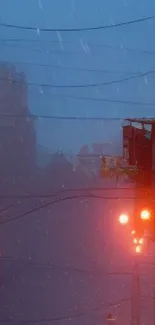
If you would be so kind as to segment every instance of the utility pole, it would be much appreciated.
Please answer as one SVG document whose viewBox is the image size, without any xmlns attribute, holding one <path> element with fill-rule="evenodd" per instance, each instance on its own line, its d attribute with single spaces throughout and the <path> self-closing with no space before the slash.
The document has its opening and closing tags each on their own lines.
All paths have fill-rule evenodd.
<svg viewBox="0 0 155 325">
<path fill-rule="evenodd" d="M 155 243 L 155 213 L 154 194 L 155 172 L 155 118 L 151 119 L 126 119 L 123 128 L 123 151 L 124 167 L 119 163 L 120 159 L 114 159 L 114 157 L 109 158 L 109 160 L 104 157 L 102 159 L 102 177 L 122 174 L 125 173 L 133 180 L 135 184 L 134 192 L 133 212 L 123 211 L 122 212 L 119 217 L 119 222 L 123 225 L 130 223 L 132 229 L 130 233 L 132 244 L 138 257 L 139 254 L 143 254 L 144 245 L 147 238 L 151 238 Z M 140 304 L 140 287 L 139 272 L 137 262 L 134 260 L 133 271 L 133 298 L 131 315 L 132 313 L 132 325 L 141 325 Z M 155 312 L 155 296 L 154 298 L 154 314 Z M 114 162 L 117 164 L 111 164 L 110 160 Z M 123 209 L 126 209 L 126 205 Z"/>
<path fill-rule="evenodd" d="M 134 259 L 133 264 L 133 295 L 132 299 L 131 314 L 131 324 L 134 325 L 139 325 L 141 324 L 140 309 L 140 282 L 138 266 L 136 261 Z"/>
<path fill-rule="evenodd" d="M 154 315 L 154 325 L 155 325 L 155 287 L 153 290 L 153 301 Z"/>
</svg>

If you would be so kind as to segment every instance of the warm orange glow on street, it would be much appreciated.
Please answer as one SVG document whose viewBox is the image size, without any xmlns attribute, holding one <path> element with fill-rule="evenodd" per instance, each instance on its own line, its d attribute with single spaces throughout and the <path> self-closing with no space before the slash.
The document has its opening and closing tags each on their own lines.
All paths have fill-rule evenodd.
<svg viewBox="0 0 155 325">
<path fill-rule="evenodd" d="M 142 210 L 141 213 L 141 219 L 145 220 L 149 220 L 151 216 L 150 211 L 148 210 Z"/>
<path fill-rule="evenodd" d="M 121 216 L 120 214 L 119 221 L 121 224 L 127 224 L 129 220 L 129 218 L 127 214 L 122 214 Z"/>
</svg>

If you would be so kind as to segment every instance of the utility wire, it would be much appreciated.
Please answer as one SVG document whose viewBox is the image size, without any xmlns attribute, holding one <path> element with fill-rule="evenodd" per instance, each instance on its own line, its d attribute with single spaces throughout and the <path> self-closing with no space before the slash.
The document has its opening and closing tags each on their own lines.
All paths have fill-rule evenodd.
<svg viewBox="0 0 155 325">
<path fill-rule="evenodd" d="M 131 80 L 137 79 L 151 75 L 155 73 L 155 70 L 151 70 L 144 73 L 142 73 L 119 79 L 109 81 L 105 82 L 88 84 L 76 84 L 64 85 L 46 84 L 45 84 L 30 82 L 25 83 L 29 86 L 47 88 L 86 88 L 93 87 L 106 86 L 114 84 L 121 83 Z M 7 80 L 12 83 L 21 83 L 21 81 L 17 80 L 12 80 L 10 77 L 10 81 L 8 78 L 1 78 L 0 81 L 5 81 Z"/>
<path fill-rule="evenodd" d="M 0 319 L 0 323 L 6 324 L 9 323 L 23 324 L 28 323 L 36 323 L 34 324 L 43 323 L 50 323 L 56 321 L 66 320 L 70 320 L 81 317 L 88 316 L 92 313 L 101 311 L 106 307 L 116 307 L 121 305 L 122 304 L 132 301 L 133 297 L 129 297 L 131 298 L 126 298 L 111 302 L 105 302 L 101 301 L 101 306 L 99 306 L 89 309 L 91 310 L 79 312 L 64 316 L 55 317 L 49 318 L 30 319 L 24 320 L 20 320 L 11 318 L 5 319 Z M 152 300 L 152 297 L 146 296 L 140 296 L 140 298 L 151 298 Z"/>
<path fill-rule="evenodd" d="M 148 102 L 135 101 L 127 100 L 116 99 L 102 98 L 79 96 L 70 95 L 60 94 L 54 94 L 48 93 L 48 95 L 51 95 L 53 100 L 53 98 L 60 99 L 69 99 L 74 100 L 95 102 L 102 103 L 108 103 L 117 104 L 115 103 L 122 104 L 136 106 L 146 106 L 155 107 L 155 101 L 154 103 Z M 40 95 L 43 96 L 42 92 Z M 37 91 L 37 95 L 38 97 L 38 93 Z M 45 95 L 47 96 L 47 94 Z"/>
<path fill-rule="evenodd" d="M 154 103 L 148 102 L 135 101 L 129 100 L 118 99 L 102 98 L 91 97 L 81 96 L 68 95 L 62 94 L 52 94 L 48 93 L 53 97 L 51 98 L 56 98 L 61 99 L 59 98 L 66 99 L 81 100 L 85 101 L 98 102 L 103 102 L 117 104 L 115 103 L 128 105 L 143 106 L 155 106 L 155 101 Z M 43 95 L 42 93 L 41 96 Z M 135 74 L 137 74 L 136 72 Z M 47 94 L 46 95 L 47 97 Z"/>
<path fill-rule="evenodd" d="M 46 119 L 63 120 L 89 120 L 98 121 L 107 120 L 105 121 L 111 120 L 111 118 L 105 117 L 91 117 L 69 116 L 63 116 L 41 115 L 36 115 L 32 114 L 28 115 L 24 114 L 6 114 L 0 113 L 0 117 L 6 117 L 11 118 L 9 117 L 20 118 L 24 118 L 41 119 Z M 124 119 L 125 118 L 121 117 L 123 118 L 117 118 L 113 120 L 120 121 Z"/>
<path fill-rule="evenodd" d="M 79 100 L 89 101 L 94 102 L 103 102 L 117 104 L 115 103 L 121 104 L 143 106 L 155 106 L 155 103 L 148 102 L 144 102 L 136 101 L 114 99 L 102 98 L 98 98 L 88 97 L 67 95 L 57 94 L 59 95 L 51 94 L 52 97 L 68 99 Z"/>
<path fill-rule="evenodd" d="M 66 200 L 79 198 L 82 196 L 76 196 L 78 195 L 74 196 L 73 196 L 65 198 L 60 198 L 54 201 L 46 203 L 34 208 L 27 211 L 19 215 L 14 217 L 0 222 L 0 225 L 12 222 L 16 220 L 18 220 L 27 216 L 42 209 L 50 206 L 56 203 L 58 203 L 62 201 L 66 201 Z M 88 195 L 84 196 L 84 197 L 88 197 L 86 196 Z"/>
<path fill-rule="evenodd" d="M 40 32 L 72 32 L 87 31 L 91 31 L 107 29 L 112 28 L 127 26 L 135 24 L 140 23 L 151 20 L 153 20 L 155 19 L 155 15 L 151 16 L 148 16 L 146 17 L 133 20 L 126 21 L 113 24 L 104 25 L 93 27 L 89 27 L 71 28 L 41 28 L 30 26 L 25 26 L 13 24 L 1 23 L 0 24 L 1 27 L 12 28 L 23 30 L 28 30 Z"/>
<path fill-rule="evenodd" d="M 145 102 L 138 101 L 124 100 L 115 99 L 103 98 L 97 98 L 81 96 L 68 95 L 62 94 L 51 94 L 53 98 L 54 97 L 56 98 L 71 99 L 82 100 L 98 102 L 104 102 L 125 104 L 129 105 L 148 106 L 155 106 L 155 103 Z M 136 77 L 142 76 L 146 73 L 142 72 L 130 72 L 124 71 L 126 72 L 120 71 L 94 69 L 89 69 L 79 68 L 68 66 L 62 66 L 43 64 L 38 64 L 39 67 L 40 66 L 52 67 L 54 68 L 63 69 L 79 71 L 97 72 L 106 73 L 116 73 L 129 74 L 136 75 Z M 15 62 L 11 62 L 11 64 L 20 64 L 33 65 L 38 65 L 36 64 L 32 62 L 23 62 L 13 61 Z M 18 81 L 13 81 L 13 83 L 16 83 Z M 7 78 L 5 79 L 1 79 L 4 80 L 8 80 Z M 37 86 L 41 86 L 43 85 L 39 85 Z"/>
<path fill-rule="evenodd" d="M 7 261 L 19 264 L 23 264 L 27 266 L 37 267 L 42 268 L 50 268 L 54 269 L 71 271 L 76 272 L 84 273 L 97 276 L 102 276 L 102 278 L 105 274 L 108 275 L 123 275 L 132 276 L 133 274 L 133 272 L 124 272 L 120 271 L 114 272 L 107 272 L 105 273 L 104 269 L 102 270 L 92 269 L 88 270 L 88 269 L 79 268 L 68 265 L 59 265 L 51 263 L 48 263 L 34 262 L 31 260 L 26 260 L 19 258 L 15 258 L 11 256 L 1 256 L 0 259 L 2 261 Z M 145 275 L 143 273 L 139 275 Z"/>
<path fill-rule="evenodd" d="M 142 50 L 119 47 L 114 45 L 106 45 L 102 44 L 96 45 L 92 43 L 88 42 L 84 42 L 83 46 L 87 47 L 87 51 L 84 51 L 84 49 L 80 51 L 76 50 L 68 50 L 64 49 L 62 52 L 62 50 L 50 49 L 32 48 L 33 47 L 26 48 L 28 47 L 23 47 L 21 43 L 20 45 L 18 41 L 17 43 L 19 44 L 11 44 L 4 40 L 0 40 L 0 43 L 4 45 L 5 46 L 9 46 L 9 47 L 17 49 L 18 48 L 25 51 L 25 50 L 29 51 L 36 52 L 44 53 L 48 55 L 50 54 L 51 55 L 57 54 L 64 55 L 87 54 L 91 54 L 92 49 L 89 48 L 93 47 L 93 52 L 95 46 L 96 53 L 99 54 L 98 49 L 96 48 L 104 49 L 108 49 L 115 50 L 123 52 L 128 52 L 138 54 L 142 54 L 154 56 L 155 54 L 155 52 L 150 50 Z M 56 41 L 56 42 L 62 44 L 58 41 Z M 81 45 L 82 46 L 82 42 Z"/>
<path fill-rule="evenodd" d="M 10 205 L 0 210 L 0 213 L 4 212 L 8 210 L 14 206 L 12 205 Z"/>
<path fill-rule="evenodd" d="M 41 53 L 44 53 L 48 55 L 50 54 L 51 55 L 59 55 L 57 54 L 64 55 L 69 55 L 84 54 L 84 53 L 81 49 L 81 51 L 74 50 L 76 51 L 72 50 L 68 50 L 70 51 L 66 50 L 65 51 L 57 50 L 46 49 L 30 48 L 24 47 L 19 44 L 15 45 L 13 44 L 3 43 L 3 45 L 8 47 L 8 46 L 17 50 L 18 49 L 24 50 Z"/>
<path fill-rule="evenodd" d="M 37 119 L 47 119 L 64 120 L 89 120 L 98 121 L 107 120 L 105 121 L 111 120 L 111 118 L 105 117 L 91 117 L 69 116 L 63 116 L 43 115 L 25 114 L 10 114 L 0 113 L 0 117 L 4 117 L 11 118 L 9 117 L 18 118 L 25 118 L 30 119 L 28 118 Z M 123 116 L 121 119 L 121 117 L 119 118 L 112 118 L 112 120 L 120 121 L 124 119 Z"/>
<path fill-rule="evenodd" d="M 26 43 L 30 42 L 35 43 L 48 43 L 63 44 L 74 44 L 78 43 L 78 45 L 82 46 L 86 46 L 98 48 L 108 48 L 125 52 L 139 53 L 151 55 L 155 55 L 155 51 L 149 50 L 138 49 L 134 49 L 122 46 L 111 45 L 105 44 L 92 43 L 91 41 L 86 41 L 88 40 L 82 41 L 78 40 L 78 41 L 73 40 L 73 41 L 64 40 L 64 38 L 62 41 L 56 40 L 43 40 L 39 38 L 40 39 L 33 39 L 15 38 L 10 38 L 6 39 L 0 39 L 0 43 L 14 43 L 12 42 L 19 43 L 26 42 Z M 63 53 L 62 50 L 61 53 Z M 32 48 L 31 50 L 33 50 Z"/>
<path fill-rule="evenodd" d="M 132 298 L 125 298 L 112 302 L 105 302 L 104 304 L 102 300 L 101 302 L 101 306 L 94 307 L 87 311 L 86 310 L 81 312 L 79 310 L 79 312 L 64 316 L 61 316 L 49 318 L 45 318 L 41 319 L 41 318 L 38 319 L 34 318 L 36 319 L 19 320 L 10 318 L 6 319 L 0 319 L 0 323 L 6 324 L 9 323 L 23 324 L 28 323 L 36 323 L 34 324 L 43 323 L 50 323 L 55 321 L 68 320 L 81 317 L 90 315 L 92 313 L 101 311 L 104 307 L 111 306 L 118 306 L 121 304 L 128 302 L 130 302 Z"/>
<path fill-rule="evenodd" d="M 54 68 L 58 69 L 75 71 L 80 72 L 88 72 L 101 73 L 118 74 L 128 74 L 136 75 L 143 74 L 143 72 L 139 71 L 135 72 L 137 71 L 131 72 L 133 71 L 126 71 L 120 70 L 122 71 L 116 70 L 104 69 L 100 69 L 86 68 L 71 66 L 58 65 L 38 63 L 25 61 L 9 61 L 9 64 L 14 65 L 24 65 L 40 67 Z M 6 63 L 8 63 L 7 60 Z M 4 62 L 5 64 L 5 61 Z"/>
<path fill-rule="evenodd" d="M 44 115 L 26 114 L 12 114 L 0 113 L 0 117 L 4 117 L 11 118 L 9 117 L 17 118 L 34 119 L 45 119 L 62 120 L 79 120 L 96 121 L 120 121 L 120 122 L 124 120 L 125 119 L 129 119 L 126 117 L 118 117 L 114 118 L 108 117 L 98 117 L 96 116 L 92 117 L 84 116 L 86 117 L 78 116 L 68 116 L 48 115 Z M 152 121 L 154 118 L 150 118 L 148 119 L 146 116 L 147 122 L 148 125 L 148 121 L 149 119 L 151 125 Z M 134 117 L 130 117 L 130 120 L 134 119 L 132 118 Z M 144 122 L 145 124 L 145 121 Z"/>
<path fill-rule="evenodd" d="M 105 270 L 93 269 L 87 269 L 79 268 L 68 265 L 59 265 L 51 263 L 34 262 L 34 261 L 21 258 L 17 258 L 10 256 L 1 256 L 0 259 L 2 261 L 7 261 L 12 262 L 18 264 L 23 264 L 26 266 L 30 266 L 35 267 L 52 269 L 57 270 L 65 270 L 73 272 L 77 272 L 91 275 L 96 276 L 100 276 L 102 277 L 106 275 L 125 276 L 130 276 L 134 275 L 134 272 L 133 271 L 129 272 L 121 271 L 109 272 L 105 272 Z M 148 275 L 148 273 L 140 273 L 139 275 L 141 276 Z"/>
<path fill-rule="evenodd" d="M 0 195 L 0 199 L 30 199 L 39 198 L 44 199 L 54 197 L 58 195 L 65 195 L 65 193 L 72 192 L 89 192 L 89 193 L 94 191 L 97 192 L 110 191 L 114 190 L 119 191 L 134 191 L 135 189 L 135 188 L 131 188 L 119 187 L 121 188 L 115 187 L 106 188 L 108 187 L 101 188 L 99 187 L 95 187 L 91 188 L 91 187 L 89 188 L 76 188 L 64 189 L 57 191 L 53 191 L 50 193 L 42 193 L 26 194 L 20 195 L 22 194 L 16 195 Z M 142 187 L 136 188 L 136 190 L 143 191 L 147 192 L 147 189 Z M 133 198 L 135 198 L 130 196 L 131 200 Z M 110 198 L 105 196 L 104 198 Z M 125 196 L 122 198 L 126 198 Z"/>
<path fill-rule="evenodd" d="M 117 197 L 113 197 L 109 196 L 109 197 L 90 194 L 87 194 L 83 195 L 77 195 L 60 198 L 55 200 L 56 201 L 49 202 L 45 204 L 43 204 L 39 206 L 29 210 L 17 216 L 5 220 L 0 222 L 0 226 L 1 225 L 5 224 L 10 223 L 23 218 L 33 213 L 45 208 L 53 205 L 57 203 L 67 201 L 73 199 L 88 198 L 92 198 L 111 200 L 120 200 L 124 199 L 126 200 L 141 199 L 144 197 L 140 197 L 142 198 L 135 196 L 137 197 L 125 197 L 125 198 L 122 196 Z M 153 199 L 152 201 L 154 201 Z"/>
</svg>

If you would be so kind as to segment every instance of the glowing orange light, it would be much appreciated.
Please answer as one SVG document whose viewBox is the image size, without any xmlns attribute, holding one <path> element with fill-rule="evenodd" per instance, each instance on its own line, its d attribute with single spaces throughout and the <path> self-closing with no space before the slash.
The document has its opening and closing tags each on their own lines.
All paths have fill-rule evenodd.
<svg viewBox="0 0 155 325">
<path fill-rule="evenodd" d="M 138 239 L 136 238 L 134 238 L 133 241 L 135 244 L 138 244 Z"/>
<path fill-rule="evenodd" d="M 121 224 L 127 224 L 129 220 L 129 218 L 127 214 L 122 214 L 121 216 L 120 214 L 119 221 Z"/>
<path fill-rule="evenodd" d="M 144 238 L 134 238 L 133 241 L 133 243 L 139 245 L 140 244 L 141 246 L 144 242 Z"/>
<path fill-rule="evenodd" d="M 141 253 L 141 247 L 142 246 L 138 245 L 136 247 L 136 253 Z"/>
<path fill-rule="evenodd" d="M 137 232 L 135 230 L 132 230 L 131 235 L 133 235 Z"/>
<path fill-rule="evenodd" d="M 149 220 L 151 216 L 150 212 L 147 210 L 142 210 L 141 213 L 141 219 L 145 220 Z"/>
<path fill-rule="evenodd" d="M 144 243 L 144 239 L 142 238 L 139 239 L 139 244 L 143 245 L 142 244 Z"/>
</svg>

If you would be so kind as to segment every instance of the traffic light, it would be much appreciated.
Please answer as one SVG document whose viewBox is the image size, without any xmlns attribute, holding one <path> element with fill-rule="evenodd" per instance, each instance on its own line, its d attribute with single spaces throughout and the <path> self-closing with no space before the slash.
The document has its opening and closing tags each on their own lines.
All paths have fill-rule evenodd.
<svg viewBox="0 0 155 325">
<path fill-rule="evenodd" d="M 137 209 L 135 212 L 133 220 L 133 228 L 136 232 L 138 235 L 143 236 L 148 235 L 150 236 L 152 231 L 153 234 L 154 230 L 154 220 L 153 211 L 150 204 L 150 207 L 148 204 L 148 207 L 145 207 L 141 209 Z"/>
<path fill-rule="evenodd" d="M 141 211 L 140 216 L 142 220 L 150 220 L 151 218 L 151 212 L 149 210 L 145 209 Z"/>
<path fill-rule="evenodd" d="M 143 207 L 139 210 L 136 205 L 136 208 L 138 209 L 134 209 L 134 213 L 133 214 L 123 213 L 119 216 L 119 222 L 121 225 L 125 225 L 129 224 L 131 230 L 130 234 L 134 251 L 136 254 L 140 254 L 144 253 L 145 238 L 148 237 L 152 237 L 153 231 L 155 234 L 155 223 L 152 210 L 150 206 L 150 209 L 148 204 L 148 207 Z"/>
<path fill-rule="evenodd" d="M 142 247 L 139 245 L 137 245 L 135 249 L 135 252 L 138 254 L 142 253 Z"/>
<path fill-rule="evenodd" d="M 127 224 L 129 222 L 129 218 L 128 214 L 121 214 L 119 218 L 119 222 L 123 225 Z"/>
<path fill-rule="evenodd" d="M 153 220 L 154 220 L 152 211 L 150 210 L 152 209 L 144 208 L 144 209 L 138 210 L 138 209 L 134 211 L 133 215 L 129 215 L 128 213 L 124 213 L 120 214 L 119 219 L 119 223 L 123 225 L 130 223 L 132 228 L 132 231 L 139 236 L 144 236 L 145 232 L 150 230 L 153 225 Z"/>
<path fill-rule="evenodd" d="M 136 234 L 136 230 L 133 230 L 131 233 L 133 239 L 133 243 L 135 250 L 136 253 L 139 254 L 143 252 L 144 237 L 139 235 L 137 232 Z"/>
</svg>

